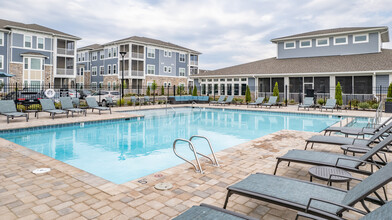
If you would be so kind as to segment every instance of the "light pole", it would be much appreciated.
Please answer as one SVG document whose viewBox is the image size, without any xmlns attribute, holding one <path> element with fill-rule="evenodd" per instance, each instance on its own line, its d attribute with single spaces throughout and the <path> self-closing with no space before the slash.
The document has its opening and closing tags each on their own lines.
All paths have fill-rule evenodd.
<svg viewBox="0 0 392 220">
<path fill-rule="evenodd" d="M 126 54 L 126 52 L 125 51 L 121 51 L 120 54 L 122 57 L 122 72 L 121 85 L 121 89 L 120 91 L 121 93 L 120 106 L 123 104 L 121 104 L 124 97 L 124 84 L 123 86 L 124 82 L 124 58 Z"/>
</svg>

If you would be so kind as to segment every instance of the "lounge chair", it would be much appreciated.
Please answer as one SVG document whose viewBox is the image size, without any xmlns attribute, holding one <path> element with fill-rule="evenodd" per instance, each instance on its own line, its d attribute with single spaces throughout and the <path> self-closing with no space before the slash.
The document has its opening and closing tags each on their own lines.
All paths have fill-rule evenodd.
<svg viewBox="0 0 392 220">
<path fill-rule="evenodd" d="M 205 204 L 201 204 L 200 206 L 194 206 L 189 209 L 185 212 L 173 219 L 174 220 L 188 220 L 192 219 L 209 220 L 216 220 L 220 219 L 231 220 L 256 220 L 256 218 L 254 218 L 238 213 L 224 209 L 209 205 Z"/>
<path fill-rule="evenodd" d="M 351 156 L 335 153 L 314 151 L 298 150 L 294 149 L 290 150 L 284 155 L 280 157 L 277 157 L 277 161 L 276 166 L 274 172 L 274 176 L 276 173 L 279 165 L 281 161 L 286 161 L 290 163 L 299 163 L 315 165 L 335 167 L 362 174 L 367 175 L 373 174 L 371 171 L 367 170 L 360 169 L 361 166 L 368 164 L 372 165 L 379 167 L 386 164 L 386 161 L 379 156 L 378 153 L 389 145 L 392 141 L 392 136 L 389 136 L 374 147 L 369 149 L 369 151 L 360 157 Z M 381 160 L 376 162 L 373 157 L 377 156 Z"/>
<path fill-rule="evenodd" d="M 252 106 L 258 107 L 257 106 L 262 104 L 264 100 L 264 97 L 258 97 L 255 102 L 251 103 L 249 103 L 247 107 Z"/>
<path fill-rule="evenodd" d="M 314 144 L 317 143 L 325 144 L 338 145 L 355 145 L 359 147 L 370 147 L 371 144 L 379 142 L 383 138 L 391 132 L 392 127 L 392 123 L 389 123 L 389 124 L 383 127 L 370 138 L 368 139 L 362 139 L 352 138 L 337 136 L 332 136 L 316 135 L 306 140 L 305 150 L 306 150 L 309 143 L 312 143 L 311 148 L 313 148 Z"/>
<path fill-rule="evenodd" d="M 304 108 L 305 111 L 307 107 L 308 111 L 310 111 L 308 110 L 312 107 L 314 107 L 314 98 L 312 97 L 305 97 L 303 103 L 304 104 L 299 104 L 298 107 L 298 111 L 300 108 Z"/>
<path fill-rule="evenodd" d="M 50 114 L 52 117 L 53 120 L 55 116 L 57 114 L 66 114 L 66 115 L 68 119 L 68 111 L 60 109 L 56 109 L 56 108 L 53 101 L 50 99 L 40 99 L 39 101 L 42 107 L 42 111 L 45 112 L 50 113 Z M 38 115 L 37 113 L 37 117 L 38 119 Z"/>
<path fill-rule="evenodd" d="M 72 103 L 76 108 L 79 108 L 80 106 L 80 99 L 78 98 L 72 98 L 71 97 Z"/>
<path fill-rule="evenodd" d="M 12 100 L 0 100 L 0 115 L 3 115 L 7 117 L 7 123 L 9 123 L 9 118 L 13 119 L 16 117 L 26 117 L 26 121 L 27 123 L 29 119 L 29 115 L 26 113 L 18 112 L 15 106 L 15 102 Z"/>
<path fill-rule="evenodd" d="M 224 105 L 228 104 L 229 105 L 233 102 L 234 96 L 228 96 L 226 100 L 221 102 L 218 102 L 218 104 Z"/>
<path fill-rule="evenodd" d="M 88 106 L 92 109 L 92 113 L 94 109 L 98 110 L 99 112 L 99 116 L 101 113 L 101 111 L 110 111 L 110 115 L 111 113 L 111 108 L 109 107 L 100 107 L 95 99 L 96 98 L 90 97 L 86 97 L 86 101 Z"/>
<path fill-rule="evenodd" d="M 277 105 L 277 96 L 270 96 L 270 97 L 267 103 L 264 103 L 260 105 L 262 106 L 269 106 L 271 109 L 271 106 Z"/>
<path fill-rule="evenodd" d="M 64 110 L 71 112 L 73 118 L 73 114 L 74 112 L 79 113 L 84 113 L 85 117 L 86 115 L 86 109 L 74 108 L 74 106 L 70 97 L 60 97 L 61 108 Z"/>
<path fill-rule="evenodd" d="M 135 107 L 136 105 L 136 103 L 141 101 L 138 101 L 138 98 L 134 96 L 131 96 L 131 101 Z"/>
<path fill-rule="evenodd" d="M 299 211 L 305 211 L 313 215 L 329 218 L 333 218 L 340 217 L 346 211 L 354 210 L 364 215 L 368 213 L 352 207 L 360 202 L 366 211 L 371 212 L 363 201 L 368 201 L 380 205 L 386 204 L 376 190 L 383 187 L 392 180 L 392 162 L 366 178 L 348 191 L 328 186 L 306 181 L 284 177 L 261 173 L 253 174 L 233 185 L 228 187 L 228 193 L 223 208 L 226 208 L 230 196 L 236 194 L 260 200 Z M 372 193 L 376 194 L 377 198 L 369 197 Z"/>
<path fill-rule="evenodd" d="M 143 99 L 144 103 L 151 104 L 152 104 L 150 100 L 150 97 L 148 96 L 144 96 L 144 101 Z"/>
<path fill-rule="evenodd" d="M 342 130 L 343 129 L 352 131 L 353 133 L 357 132 L 359 133 L 363 133 L 368 135 L 372 135 L 379 131 L 379 130 L 387 124 L 392 120 L 392 116 L 385 121 L 374 128 L 370 128 L 362 127 L 364 128 L 354 127 L 329 127 L 324 130 L 325 131 L 324 135 L 326 135 L 329 131 L 329 135 L 333 132 L 341 132 Z"/>
<path fill-rule="evenodd" d="M 226 97 L 227 96 L 220 96 L 218 100 L 216 101 L 211 101 L 210 100 L 209 105 L 212 104 L 212 105 L 217 104 L 223 102 Z"/>
<path fill-rule="evenodd" d="M 325 105 L 323 106 L 321 106 L 320 110 L 321 112 L 324 108 L 326 110 L 331 109 L 333 113 L 333 109 L 336 108 L 336 99 L 327 99 L 327 101 Z"/>
<path fill-rule="evenodd" d="M 106 97 L 106 106 L 109 107 L 113 107 L 115 104 L 112 98 L 110 97 Z"/>
</svg>

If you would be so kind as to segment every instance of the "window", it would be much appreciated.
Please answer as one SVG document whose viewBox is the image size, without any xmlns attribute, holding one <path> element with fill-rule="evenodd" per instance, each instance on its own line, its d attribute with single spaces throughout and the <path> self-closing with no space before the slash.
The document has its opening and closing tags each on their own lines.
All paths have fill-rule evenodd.
<svg viewBox="0 0 392 220">
<path fill-rule="evenodd" d="M 93 52 L 92 55 L 92 60 L 95 61 L 97 60 L 97 52 Z"/>
<path fill-rule="evenodd" d="M 41 70 L 42 66 L 41 68 L 41 59 L 35 58 L 31 58 L 30 63 L 31 61 L 30 69 L 35 70 Z"/>
<path fill-rule="evenodd" d="M 0 32 L 0 46 L 4 46 L 4 33 Z"/>
<path fill-rule="evenodd" d="M 289 42 L 284 42 L 284 49 L 295 49 L 296 45 L 295 47 L 295 41 L 291 41 Z"/>
<path fill-rule="evenodd" d="M 0 69 L 4 69 L 3 64 L 4 66 L 3 62 L 4 64 L 4 56 L 0 55 Z"/>
<path fill-rule="evenodd" d="M 320 39 L 317 39 L 316 42 L 316 46 L 319 47 L 325 46 L 329 46 L 329 38 L 324 38 Z"/>
<path fill-rule="evenodd" d="M 100 70 L 99 74 L 102 75 L 104 74 L 104 66 L 100 66 Z"/>
<path fill-rule="evenodd" d="M 107 84 L 107 90 L 111 90 L 111 83 L 109 81 Z"/>
<path fill-rule="evenodd" d="M 81 58 L 82 56 L 82 61 L 85 61 L 85 53 L 80 54 L 82 55 Z"/>
<path fill-rule="evenodd" d="M 99 88 L 103 88 L 103 82 L 99 82 Z"/>
<path fill-rule="evenodd" d="M 79 61 L 81 61 L 81 54 L 79 53 L 77 54 L 78 60 Z"/>
<path fill-rule="evenodd" d="M 110 75 L 111 73 L 111 65 L 108 65 L 107 68 L 107 74 Z"/>
<path fill-rule="evenodd" d="M 44 38 L 40 37 L 38 37 L 37 40 L 37 47 L 38 49 L 42 49 L 43 51 L 44 47 Z"/>
<path fill-rule="evenodd" d="M 155 65 L 147 65 L 147 74 L 151 75 L 155 75 Z"/>
<path fill-rule="evenodd" d="M 100 51 L 100 58 L 102 61 L 105 57 L 104 51 Z"/>
<path fill-rule="evenodd" d="M 152 83 L 150 80 L 148 83 L 147 81 L 147 87 L 148 85 L 151 89 Z"/>
<path fill-rule="evenodd" d="M 167 82 L 164 82 L 163 85 L 165 87 L 167 87 Z"/>
<path fill-rule="evenodd" d="M 113 64 L 113 74 L 117 74 L 117 68 L 116 64 Z"/>
<path fill-rule="evenodd" d="M 24 47 L 29 48 L 33 47 L 32 46 L 32 37 L 30 36 L 25 36 L 24 39 Z"/>
<path fill-rule="evenodd" d="M 79 75 L 82 75 L 83 77 L 84 69 L 82 66 L 80 69 Z"/>
<path fill-rule="evenodd" d="M 185 62 L 185 54 L 179 54 L 179 62 Z"/>
<path fill-rule="evenodd" d="M 340 36 L 338 37 L 334 37 L 334 45 L 343 45 L 348 43 L 348 39 L 347 41 L 348 37 L 346 36 Z"/>
<path fill-rule="evenodd" d="M 113 57 L 117 57 L 117 47 L 114 47 L 113 50 Z"/>
<path fill-rule="evenodd" d="M 169 73 L 172 73 L 172 67 L 170 65 L 167 69 L 168 74 Z"/>
<path fill-rule="evenodd" d="M 310 40 L 301 40 L 300 43 L 300 48 L 307 48 L 312 47 L 312 41 Z"/>
<path fill-rule="evenodd" d="M 112 84 L 113 90 L 116 90 L 116 82 L 114 80 Z"/>
<path fill-rule="evenodd" d="M 354 35 L 353 38 L 353 43 L 367 43 L 368 41 L 368 34 L 360 34 L 358 35 Z"/>
<path fill-rule="evenodd" d="M 92 68 L 92 75 L 95 76 L 97 75 L 97 67 L 95 66 L 93 67 Z"/>
<path fill-rule="evenodd" d="M 147 51 L 147 58 L 151 58 L 154 59 L 155 57 L 155 49 L 153 48 L 149 48 L 148 46 Z"/>
<path fill-rule="evenodd" d="M 164 53 L 164 57 L 171 57 L 172 56 L 172 52 L 170 51 L 165 50 Z"/>
<path fill-rule="evenodd" d="M 97 89 L 97 83 L 96 82 L 92 82 L 92 89 L 95 90 Z"/>
<path fill-rule="evenodd" d="M 28 58 L 24 58 L 24 69 L 29 69 L 29 65 Z"/>
<path fill-rule="evenodd" d="M 112 49 L 108 49 L 108 57 L 110 58 L 112 55 Z"/>
<path fill-rule="evenodd" d="M 179 68 L 179 76 L 185 76 L 185 68 Z"/>
<path fill-rule="evenodd" d="M 165 65 L 163 69 L 164 73 L 167 73 L 168 69 L 167 71 L 168 67 L 166 66 Z"/>
</svg>

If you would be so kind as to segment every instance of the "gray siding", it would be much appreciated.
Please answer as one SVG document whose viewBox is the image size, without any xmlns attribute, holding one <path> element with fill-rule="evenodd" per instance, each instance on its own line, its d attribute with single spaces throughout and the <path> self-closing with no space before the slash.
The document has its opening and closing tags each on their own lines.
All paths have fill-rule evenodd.
<svg viewBox="0 0 392 220">
<path fill-rule="evenodd" d="M 155 49 L 155 56 L 154 60 L 153 58 L 148 58 L 146 55 L 145 70 L 147 75 L 147 65 L 155 65 L 155 75 L 159 75 L 160 68 L 159 59 L 160 61 L 159 56 L 160 58 L 159 54 L 159 50 L 157 49 Z M 145 52 L 147 55 L 147 47 L 145 47 Z M 162 70 L 163 72 L 163 69 Z"/>
<path fill-rule="evenodd" d="M 103 76 L 99 76 L 100 66 L 104 66 L 104 60 L 100 60 L 100 53 L 98 50 L 97 55 L 98 53 L 97 57 L 98 56 L 96 61 L 91 61 L 91 67 L 97 67 L 97 75 L 95 76 L 93 76 L 91 72 L 91 82 L 96 82 L 98 87 L 98 84 L 99 82 L 103 82 Z"/>
<path fill-rule="evenodd" d="M 188 76 L 189 75 L 187 65 L 188 67 L 187 63 L 188 59 L 188 55 L 185 55 L 185 62 L 180 62 L 179 59 L 179 53 L 176 53 L 177 57 L 176 62 L 177 70 L 177 74 L 175 75 L 179 76 L 179 68 L 185 68 L 185 76 Z"/>
<path fill-rule="evenodd" d="M 24 40 L 24 36 L 22 34 L 18 34 L 12 33 L 12 46 L 21 47 L 23 47 Z"/>
<path fill-rule="evenodd" d="M 178 58 L 175 53 L 172 52 L 172 57 L 164 57 L 164 50 L 159 50 L 159 54 L 158 52 L 159 58 L 159 71 L 158 75 L 169 76 L 176 76 L 176 59 L 178 59 Z M 170 73 L 165 73 L 163 70 L 164 66 L 171 66 L 172 68 L 172 72 Z M 156 55 L 157 57 L 157 54 Z"/>
<path fill-rule="evenodd" d="M 48 57 L 45 60 L 45 64 L 52 64 L 52 57 L 51 52 L 44 51 L 40 50 L 28 49 L 12 48 L 12 62 L 23 62 L 23 57 L 20 55 L 23 53 L 30 52 L 34 52 L 42 54 Z"/>
<path fill-rule="evenodd" d="M 333 41 L 333 37 L 329 37 L 329 46 L 316 47 L 316 39 L 312 39 L 312 47 L 308 48 L 300 48 L 299 40 L 296 41 L 296 49 L 284 49 L 284 42 L 280 42 L 277 44 L 278 50 L 278 59 L 302 57 L 326 56 L 341 55 L 361 54 L 366 53 L 377 53 L 379 49 L 379 38 L 378 33 L 369 33 L 369 42 L 363 43 L 353 44 L 353 35 L 348 35 L 348 44 L 342 45 L 334 45 Z"/>
<path fill-rule="evenodd" d="M 4 40 L 3 46 L 0 46 L 0 55 L 3 56 L 3 69 L 0 69 L 1 73 L 2 72 L 8 73 L 8 58 L 7 54 L 8 44 L 8 34 L 1 32 L 0 31 L 0 35 L 3 35 L 3 42 Z"/>
<path fill-rule="evenodd" d="M 383 91 L 387 91 L 387 89 L 389 85 L 389 75 L 376 75 L 376 86 L 378 91 L 379 91 L 379 87 L 381 86 L 383 87 Z"/>
<path fill-rule="evenodd" d="M 105 75 L 107 75 L 108 67 L 108 65 L 111 65 L 111 75 L 113 75 L 113 64 L 119 65 L 118 64 L 118 60 L 117 58 L 114 58 L 110 59 L 105 59 L 103 63 L 105 64 Z M 118 65 L 117 68 L 117 72 L 116 76 L 118 73 Z"/>
</svg>

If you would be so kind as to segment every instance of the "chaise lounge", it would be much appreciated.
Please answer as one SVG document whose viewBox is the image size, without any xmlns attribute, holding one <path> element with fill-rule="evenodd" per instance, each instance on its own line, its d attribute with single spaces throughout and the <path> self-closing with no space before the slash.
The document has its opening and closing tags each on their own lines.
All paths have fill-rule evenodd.
<svg viewBox="0 0 392 220">
<path fill-rule="evenodd" d="M 209 220 L 216 220 L 220 219 L 231 220 L 256 220 L 256 218 L 254 218 L 238 213 L 224 209 L 210 205 L 204 204 L 199 205 L 201 206 L 194 206 L 189 209 L 185 212 L 173 219 L 174 220 L 188 220 L 192 219 Z"/>
<path fill-rule="evenodd" d="M 325 105 L 326 106 L 321 106 L 320 111 L 322 112 L 323 109 L 327 110 L 330 109 L 332 110 L 332 114 L 333 113 L 333 109 L 336 108 L 336 99 L 327 99 L 327 101 Z"/>
<path fill-rule="evenodd" d="M 66 114 L 66 115 L 68 119 L 68 111 L 60 109 L 56 109 L 56 108 L 53 101 L 50 99 L 40 99 L 39 101 L 42 107 L 42 111 L 45 112 L 50 113 L 50 114 L 52 117 L 53 120 L 55 116 L 57 114 Z M 38 119 L 38 115 L 37 113 L 37 117 Z"/>
<path fill-rule="evenodd" d="M 258 107 L 256 106 L 262 105 L 263 101 L 264 101 L 264 97 L 258 97 L 255 102 L 251 103 L 249 103 L 247 107 L 252 106 Z"/>
<path fill-rule="evenodd" d="M 273 106 L 277 105 L 277 96 L 270 96 L 270 97 L 267 103 L 264 103 L 260 105 L 263 106 L 267 106 L 265 107 L 269 106 L 271 109 L 271 106 Z"/>
<path fill-rule="evenodd" d="M 0 100 L 0 115 L 3 115 L 7 117 L 7 125 L 9 122 L 9 118 L 13 119 L 16 117 L 26 117 L 26 122 L 28 122 L 29 118 L 27 113 L 18 112 L 15 106 L 15 102 L 12 100 Z"/>
<path fill-rule="evenodd" d="M 210 100 L 209 105 L 213 104 L 212 105 L 221 103 L 222 102 L 223 102 L 226 97 L 227 96 L 220 96 L 218 100 L 216 101 L 211 101 Z"/>
<path fill-rule="evenodd" d="M 341 132 L 343 128 L 344 129 L 347 130 L 353 133 L 357 132 L 358 133 L 363 133 L 369 135 L 373 135 L 377 132 L 382 128 L 388 124 L 392 119 L 392 116 L 385 121 L 374 128 L 370 128 L 362 127 L 364 128 L 354 127 L 329 127 L 324 130 L 325 131 L 324 135 L 326 135 L 329 131 L 329 135 L 331 135 L 332 132 Z"/>
<path fill-rule="evenodd" d="M 73 113 L 84 113 L 85 117 L 87 112 L 86 109 L 74 108 L 72 101 L 70 97 L 60 97 L 61 108 L 66 111 L 71 112 L 73 118 Z"/>
<path fill-rule="evenodd" d="M 92 110 L 93 113 L 94 109 L 98 110 L 99 112 L 99 116 L 101 113 L 101 111 L 110 111 L 110 115 L 111 113 L 111 108 L 109 107 L 100 107 L 95 99 L 96 98 L 90 97 L 88 97 L 84 100 L 86 100 L 87 104 Z"/>
<path fill-rule="evenodd" d="M 312 97 L 305 97 L 303 103 L 304 104 L 299 104 L 298 107 L 298 111 L 300 108 L 304 108 L 305 111 L 307 107 L 308 111 L 310 111 L 308 110 L 312 107 L 314 107 L 314 98 Z"/>
</svg>

